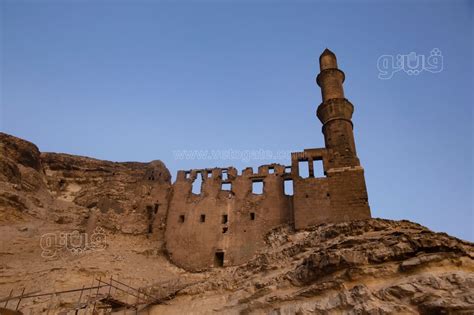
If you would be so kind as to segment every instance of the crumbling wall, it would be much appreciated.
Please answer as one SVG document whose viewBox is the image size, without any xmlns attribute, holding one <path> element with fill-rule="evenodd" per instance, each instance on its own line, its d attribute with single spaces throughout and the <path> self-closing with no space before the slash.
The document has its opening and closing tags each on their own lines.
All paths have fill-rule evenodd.
<svg viewBox="0 0 474 315">
<path fill-rule="evenodd" d="M 231 167 L 223 169 L 218 168 L 184 171 L 179 171 L 172 189 L 172 196 L 169 205 L 165 235 L 166 247 L 173 262 L 187 270 L 200 271 L 211 267 L 241 264 L 250 259 L 263 244 L 263 236 L 271 229 L 282 224 L 291 224 L 298 230 L 313 225 L 370 218 L 370 210 L 368 204 L 363 170 L 361 166 L 333 167 L 333 151 L 325 148 L 318 148 L 292 153 L 292 167 L 275 164 L 261 166 L 255 175 L 249 167 L 238 176 L 236 169 Z M 286 195 L 284 189 L 285 180 L 293 180 L 293 196 Z M 263 194 L 252 193 L 252 185 L 257 182 L 263 182 Z M 299 162 L 308 163 L 308 176 L 302 176 L 299 166 Z M 314 167 L 316 160 L 322 163 L 323 173 L 317 176 Z M 193 186 L 202 178 L 201 190 L 193 192 Z M 230 185 L 229 189 L 225 190 L 225 185 Z"/>
<path fill-rule="evenodd" d="M 301 229 L 313 225 L 325 223 L 332 223 L 370 218 L 370 209 L 368 204 L 368 200 L 363 168 L 359 166 L 341 167 L 333 167 L 334 155 L 334 151 L 323 148 L 316 149 L 307 149 L 302 152 L 292 153 L 292 175 L 294 183 L 294 193 L 293 202 L 295 222 L 295 229 Z M 324 173 L 324 177 L 316 177 L 313 170 L 313 161 L 322 161 Z M 302 178 L 299 168 L 299 162 L 307 162 L 309 165 L 309 178 Z"/>
<path fill-rule="evenodd" d="M 357 220 L 362 220 L 371 218 L 370 208 L 368 202 L 368 197 L 364 174 L 364 169 L 360 166 L 352 166 L 348 167 L 334 168 L 327 171 L 327 174 L 331 206 L 331 215 L 327 222 L 339 222 Z"/>
<path fill-rule="evenodd" d="M 276 226 L 287 223 L 292 221 L 292 197 L 285 195 L 283 186 L 285 178 L 289 178 L 291 174 L 285 172 L 285 166 L 273 164 L 259 167 L 258 172 L 254 174 L 251 168 L 247 168 L 239 176 L 235 168 L 180 171 L 175 182 L 168 212 L 165 237 L 167 250 L 172 261 L 178 265 L 189 270 L 197 271 L 216 266 L 240 264 L 250 259 L 263 244 L 263 235 Z M 203 180 L 201 190 L 199 194 L 192 193 L 193 182 L 202 174 Z M 252 192 L 252 186 L 254 182 L 263 182 L 263 194 L 256 194 Z M 223 185 L 230 184 L 230 190 L 224 190 Z"/>
</svg>

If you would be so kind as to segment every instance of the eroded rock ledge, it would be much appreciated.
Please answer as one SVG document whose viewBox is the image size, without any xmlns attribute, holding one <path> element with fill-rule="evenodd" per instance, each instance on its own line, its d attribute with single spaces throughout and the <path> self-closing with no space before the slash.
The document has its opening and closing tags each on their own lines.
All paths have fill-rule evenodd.
<svg viewBox="0 0 474 315">
<path fill-rule="evenodd" d="M 230 314 L 414 314 L 474 314 L 474 244 L 454 238 L 444 233 L 435 233 L 418 224 L 407 221 L 395 221 L 378 219 L 321 225 L 296 233 L 285 227 L 274 230 L 267 235 L 266 248 L 251 261 L 238 267 L 215 271 L 203 282 L 189 286 L 177 292 L 177 297 L 169 305 L 155 306 L 156 315 L 161 311 L 173 313 L 177 311 L 187 312 L 187 304 L 197 313 L 204 313 L 211 308 L 218 312 L 226 312 Z"/>
<path fill-rule="evenodd" d="M 171 186 L 171 175 L 162 161 L 153 161 L 148 163 L 128 162 L 114 162 L 99 160 L 87 157 L 56 153 L 43 153 L 32 143 L 4 133 L 0 133 L 0 204 L 1 208 L 0 221 L 24 220 L 26 215 L 62 224 L 75 224 L 78 229 L 92 228 L 98 224 L 111 230 L 134 234 L 155 234 L 162 240 L 169 190 Z"/>
</svg>

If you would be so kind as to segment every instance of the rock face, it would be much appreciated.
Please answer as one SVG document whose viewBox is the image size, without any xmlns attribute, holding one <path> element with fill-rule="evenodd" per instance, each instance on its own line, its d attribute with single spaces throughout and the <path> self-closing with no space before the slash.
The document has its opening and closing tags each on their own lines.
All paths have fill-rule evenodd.
<svg viewBox="0 0 474 315">
<path fill-rule="evenodd" d="M 117 163 L 63 154 L 49 153 L 42 153 L 41 158 L 49 191 L 60 200 L 71 202 L 86 209 L 91 209 L 88 223 L 94 225 L 98 223 L 109 229 L 115 229 L 125 233 L 144 234 L 159 230 L 163 230 L 166 214 L 167 199 L 171 177 L 169 172 L 161 161 L 153 161 L 149 163 L 139 163 L 133 162 Z"/>
<path fill-rule="evenodd" d="M 82 228 L 91 228 L 99 224 L 111 230 L 116 230 L 125 233 L 159 235 L 163 233 L 171 176 L 165 165 L 160 160 L 148 163 L 126 162 L 118 163 L 65 154 L 51 153 L 41 153 L 35 145 L 26 141 L 0 132 L 0 205 L 4 210 L 1 217 L 30 215 L 47 220 L 52 220 L 60 224 L 75 222 Z"/>
<path fill-rule="evenodd" d="M 64 154 L 42 153 L 31 143 L 0 132 L 0 234 L 3 240 L 0 249 L 0 299 L 8 295 L 12 288 L 17 292 L 26 287 L 28 292 L 74 289 L 89 285 L 92 279 L 114 277 L 138 287 L 161 299 L 167 299 L 165 304 L 147 306 L 142 312 L 147 314 L 383 314 L 474 314 L 474 245 L 442 233 L 435 233 L 416 223 L 375 219 L 310 226 L 297 232 L 285 223 L 267 233 L 257 254 L 247 262 L 233 267 L 219 268 L 197 273 L 188 272 L 175 266 L 163 250 L 164 228 L 168 198 L 172 193 L 170 174 L 162 162 L 139 163 L 131 162 L 118 163 Z M 44 256 L 43 235 L 94 230 L 97 225 L 106 228 L 106 246 L 99 251 L 92 250 L 79 254 L 64 248 L 47 247 L 56 254 Z M 79 296 L 72 294 L 58 299 L 54 305 L 47 299 L 25 299 L 19 308 L 25 313 L 72 311 L 66 305 L 76 305 Z"/>
<path fill-rule="evenodd" d="M 251 261 L 240 266 L 211 273 L 206 281 L 180 290 L 176 299 L 165 305 L 156 306 L 151 309 L 151 314 L 175 314 L 184 313 L 205 314 L 212 309 L 218 313 L 235 314 L 468 314 L 474 314 L 474 244 L 459 240 L 442 233 L 435 233 L 417 224 L 406 221 L 393 221 L 377 219 L 345 223 L 320 225 L 295 234 L 286 226 L 267 234 L 267 247 Z"/>
<path fill-rule="evenodd" d="M 12 216 L 17 218 L 21 217 L 23 212 L 32 209 L 43 207 L 45 203 L 51 203 L 51 197 L 47 189 L 42 168 L 40 153 L 37 147 L 33 144 L 24 140 L 2 133 L 0 133 L 0 206 L 2 209 L 0 216 L 0 221 L 7 220 Z"/>
</svg>

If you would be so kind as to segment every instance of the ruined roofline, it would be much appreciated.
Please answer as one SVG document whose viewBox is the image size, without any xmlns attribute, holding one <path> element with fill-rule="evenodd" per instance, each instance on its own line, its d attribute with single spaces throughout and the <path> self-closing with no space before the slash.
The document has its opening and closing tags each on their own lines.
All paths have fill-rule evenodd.
<svg viewBox="0 0 474 315">
<path fill-rule="evenodd" d="M 314 148 L 304 149 L 303 151 L 291 152 L 291 157 L 295 156 L 301 159 L 307 159 L 312 156 L 319 153 L 319 154 L 323 155 L 327 149 L 323 147 L 324 148 Z M 178 172 L 183 172 L 186 174 L 190 174 L 194 172 L 197 173 L 205 173 L 217 171 L 221 171 L 223 173 L 229 172 L 229 170 L 238 170 L 232 166 L 226 167 L 220 167 L 204 168 L 196 169 L 178 170 Z M 243 174 L 250 169 L 254 175 L 258 175 L 260 173 L 260 169 L 277 167 L 282 166 L 287 169 L 291 169 L 291 166 L 287 166 L 279 163 L 271 163 L 267 164 L 264 164 L 257 167 L 257 173 L 253 173 L 253 167 L 247 167 L 243 169 L 241 174 Z"/>
<path fill-rule="evenodd" d="M 253 167 L 245 167 L 239 175 L 237 168 L 232 166 L 196 169 L 180 170 L 177 173 L 177 177 L 176 181 L 187 180 L 196 180 L 200 173 L 203 180 L 219 177 L 223 183 L 231 183 L 235 178 L 242 177 L 250 178 L 254 181 L 261 181 L 267 176 L 273 174 L 283 176 L 285 180 L 291 180 L 294 176 L 298 177 L 298 174 L 293 174 L 293 169 L 291 165 L 288 166 L 277 163 L 269 163 L 257 167 L 257 172 L 254 172 Z M 324 160 L 327 155 L 327 148 L 311 148 L 298 152 L 291 152 L 291 161 L 311 161 Z M 226 177 L 222 175 L 226 173 Z"/>
<path fill-rule="evenodd" d="M 239 175 L 236 168 L 231 166 L 223 168 L 221 167 L 197 169 L 183 170 L 178 171 L 176 181 L 193 180 L 197 179 L 200 173 L 203 180 L 214 178 L 220 178 L 223 183 L 231 182 L 237 178 L 242 177 L 248 178 L 254 181 L 260 181 L 269 175 L 277 175 L 285 177 L 285 179 L 291 179 L 291 166 L 288 166 L 277 163 L 263 164 L 257 168 L 257 172 L 253 172 L 253 167 L 244 168 Z M 222 175 L 226 173 L 226 177 Z"/>
</svg>

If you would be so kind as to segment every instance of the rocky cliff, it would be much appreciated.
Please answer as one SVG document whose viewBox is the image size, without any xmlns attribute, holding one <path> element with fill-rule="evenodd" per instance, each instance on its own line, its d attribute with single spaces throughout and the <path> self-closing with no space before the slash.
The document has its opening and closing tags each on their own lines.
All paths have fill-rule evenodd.
<svg viewBox="0 0 474 315">
<path fill-rule="evenodd" d="M 92 279 L 113 277 L 143 290 L 159 298 L 163 303 L 156 305 L 141 305 L 141 312 L 145 314 L 451 314 L 474 314 L 474 245 L 442 233 L 436 233 L 415 223 L 377 219 L 314 226 L 298 232 L 285 225 L 271 231 L 266 235 L 265 246 L 253 259 L 242 265 L 197 273 L 189 273 L 173 265 L 163 250 L 163 234 L 171 177 L 164 164 L 159 161 L 144 163 L 129 162 L 119 163 L 57 153 L 41 153 L 36 145 L 0 132 L 0 234 L 2 238 L 0 250 L 0 302 L 13 289 L 14 295 L 26 287 L 25 292 L 47 292 L 89 286 Z M 77 253 L 61 243 L 45 248 L 44 237 L 77 231 L 90 233 L 100 226 L 106 230 L 106 247 Z M 26 313 L 56 313 L 68 311 L 78 296 L 73 294 L 44 298 L 24 299 L 19 308 Z"/>
<path fill-rule="evenodd" d="M 459 240 L 442 233 L 435 233 L 420 225 L 406 221 L 394 221 L 377 219 L 345 223 L 321 225 L 299 232 L 294 232 L 286 226 L 268 233 L 266 249 L 249 262 L 240 266 L 210 273 L 205 280 L 180 290 L 175 298 L 167 305 L 154 306 L 151 314 L 182 314 L 187 313 L 204 314 L 211 310 L 217 313 L 236 314 L 430 314 L 474 314 L 474 244 Z"/>
<path fill-rule="evenodd" d="M 169 171 L 161 161 L 153 161 L 149 163 L 125 162 L 119 163 L 72 155 L 53 153 L 41 153 L 35 145 L 26 141 L 0 132 L 0 205 L 4 208 L 1 215 L 6 222 L 8 216 L 23 217 L 29 215 L 60 224 L 75 223 L 78 228 L 92 227 L 98 224 L 112 230 L 135 234 L 152 234 L 163 230 L 171 178 Z"/>
</svg>

